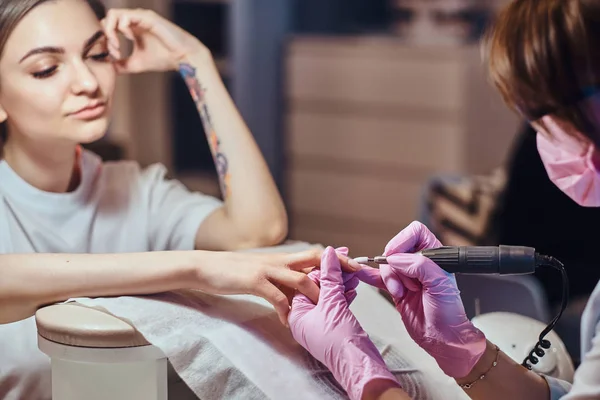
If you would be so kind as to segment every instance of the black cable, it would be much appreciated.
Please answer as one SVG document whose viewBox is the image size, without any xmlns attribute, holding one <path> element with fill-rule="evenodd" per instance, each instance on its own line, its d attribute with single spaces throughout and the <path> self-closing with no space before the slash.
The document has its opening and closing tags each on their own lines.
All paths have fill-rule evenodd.
<svg viewBox="0 0 600 400">
<path fill-rule="evenodd" d="M 562 275 L 562 282 L 563 286 L 562 291 L 562 298 L 560 311 L 554 319 L 552 319 L 545 329 L 539 335 L 538 341 L 527 357 L 526 356 L 521 365 L 530 370 L 532 369 L 532 364 L 537 364 L 539 360 L 539 357 L 543 357 L 545 353 L 544 349 L 548 350 L 551 346 L 550 341 L 544 338 L 555 326 L 562 315 L 567 306 L 569 297 L 569 288 L 568 277 L 565 269 L 563 263 L 554 257 L 536 254 L 536 264 L 539 266 L 548 266 L 560 271 Z"/>
</svg>

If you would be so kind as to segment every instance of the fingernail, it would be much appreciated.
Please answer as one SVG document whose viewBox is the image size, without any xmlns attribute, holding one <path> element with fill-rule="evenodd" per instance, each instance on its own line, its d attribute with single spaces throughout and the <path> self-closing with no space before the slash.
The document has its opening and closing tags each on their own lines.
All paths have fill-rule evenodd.
<svg viewBox="0 0 600 400">
<path fill-rule="evenodd" d="M 358 271 L 362 269 L 362 267 L 360 263 L 359 263 L 355 260 L 351 258 L 349 258 L 348 264 L 353 270 Z"/>
</svg>

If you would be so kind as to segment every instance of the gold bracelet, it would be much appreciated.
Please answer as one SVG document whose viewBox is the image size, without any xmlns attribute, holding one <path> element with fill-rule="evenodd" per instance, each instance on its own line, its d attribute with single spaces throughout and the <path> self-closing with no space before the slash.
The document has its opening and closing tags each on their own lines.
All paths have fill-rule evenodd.
<svg viewBox="0 0 600 400">
<path fill-rule="evenodd" d="M 491 370 L 493 368 L 497 366 L 499 357 L 499 350 L 498 346 L 495 345 L 496 355 L 495 359 L 490 368 L 479 377 L 479 378 L 472 382 L 465 384 L 460 384 L 459 386 L 464 389 L 467 390 L 471 388 L 474 384 L 481 380 L 485 378 L 485 377 Z"/>
</svg>

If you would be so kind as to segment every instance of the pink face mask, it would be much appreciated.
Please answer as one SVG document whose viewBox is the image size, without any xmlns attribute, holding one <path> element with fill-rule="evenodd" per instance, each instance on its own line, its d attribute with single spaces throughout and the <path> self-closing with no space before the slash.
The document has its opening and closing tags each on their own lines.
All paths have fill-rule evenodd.
<svg viewBox="0 0 600 400">
<path fill-rule="evenodd" d="M 587 145 L 578 141 L 563 130 L 552 117 L 546 116 L 541 119 L 551 138 L 538 132 L 537 137 L 537 147 L 541 158 L 550 179 L 553 183 L 579 205 L 586 207 L 600 207 L 600 159 L 600 155 L 593 145 Z"/>
</svg>

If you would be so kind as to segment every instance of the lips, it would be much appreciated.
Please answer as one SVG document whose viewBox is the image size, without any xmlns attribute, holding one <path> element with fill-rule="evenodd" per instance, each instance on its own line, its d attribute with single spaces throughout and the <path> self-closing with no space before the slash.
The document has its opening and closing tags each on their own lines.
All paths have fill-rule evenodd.
<svg viewBox="0 0 600 400">
<path fill-rule="evenodd" d="M 95 102 L 77 111 L 70 114 L 74 118 L 87 120 L 91 119 L 95 119 L 103 115 L 105 111 L 106 107 L 106 103 L 102 102 Z"/>
</svg>

